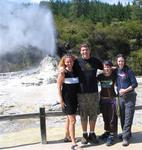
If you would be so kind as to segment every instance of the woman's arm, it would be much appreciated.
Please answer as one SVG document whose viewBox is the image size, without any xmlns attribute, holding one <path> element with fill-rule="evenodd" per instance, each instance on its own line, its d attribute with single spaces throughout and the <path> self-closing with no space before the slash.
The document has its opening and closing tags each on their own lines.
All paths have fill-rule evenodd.
<svg viewBox="0 0 142 150">
<path fill-rule="evenodd" d="M 122 95 L 126 94 L 128 92 L 133 90 L 133 88 L 134 87 L 130 86 L 129 87 L 125 89 L 121 89 L 119 90 L 119 94 Z"/>
<path fill-rule="evenodd" d="M 133 71 L 130 69 L 129 68 L 128 74 L 131 84 L 128 88 L 124 89 L 120 89 L 119 93 L 121 94 L 119 95 L 122 95 L 133 90 L 135 89 L 133 88 L 136 88 L 138 84 L 135 76 Z"/>
<path fill-rule="evenodd" d="M 60 71 L 58 75 L 57 82 L 58 93 L 60 102 L 62 108 L 64 108 L 64 104 L 65 105 L 63 100 L 62 93 L 62 86 L 65 76 L 63 71 Z"/>
<path fill-rule="evenodd" d="M 128 73 L 131 83 L 132 89 L 136 88 L 138 85 L 137 80 L 134 73 L 130 68 L 128 72 Z"/>
</svg>

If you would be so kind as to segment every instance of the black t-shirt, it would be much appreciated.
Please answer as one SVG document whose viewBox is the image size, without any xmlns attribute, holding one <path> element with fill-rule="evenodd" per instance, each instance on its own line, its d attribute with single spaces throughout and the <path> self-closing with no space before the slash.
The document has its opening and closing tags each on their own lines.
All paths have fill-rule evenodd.
<svg viewBox="0 0 142 150">
<path fill-rule="evenodd" d="M 96 75 L 97 71 L 97 69 L 101 69 L 102 71 L 103 67 L 103 66 L 100 60 L 96 58 L 92 57 L 91 58 L 86 60 L 82 58 L 78 58 L 75 63 L 74 65 L 74 69 L 76 72 L 79 78 L 80 82 L 80 91 L 78 92 L 83 93 L 91 93 L 98 92 L 97 79 Z"/>
<path fill-rule="evenodd" d="M 113 71 L 112 74 L 110 76 L 106 76 L 103 74 L 98 75 L 98 82 L 99 80 L 101 84 L 101 88 L 100 95 L 102 97 L 110 97 L 111 98 L 116 97 L 116 95 L 115 91 L 114 86 L 116 79 L 116 75 Z"/>
</svg>

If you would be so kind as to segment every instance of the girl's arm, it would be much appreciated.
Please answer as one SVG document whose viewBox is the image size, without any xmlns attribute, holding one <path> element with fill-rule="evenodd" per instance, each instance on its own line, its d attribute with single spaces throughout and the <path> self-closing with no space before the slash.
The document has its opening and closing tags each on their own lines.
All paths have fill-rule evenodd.
<svg viewBox="0 0 142 150">
<path fill-rule="evenodd" d="M 128 73 L 131 83 L 131 84 L 128 88 L 124 89 L 120 89 L 119 93 L 121 94 L 119 95 L 122 95 L 133 90 L 133 89 L 137 87 L 138 84 L 135 76 L 132 70 L 130 68 L 128 72 Z"/>
<path fill-rule="evenodd" d="M 124 89 L 120 89 L 119 92 L 120 95 L 123 95 L 128 92 L 133 90 L 133 87 L 131 86 L 127 87 L 129 88 Z"/>
<path fill-rule="evenodd" d="M 62 108 L 64 108 L 64 104 L 65 105 L 63 100 L 62 93 L 62 85 L 65 77 L 64 72 L 59 72 L 57 80 L 57 84 L 58 92 L 60 103 Z"/>
</svg>

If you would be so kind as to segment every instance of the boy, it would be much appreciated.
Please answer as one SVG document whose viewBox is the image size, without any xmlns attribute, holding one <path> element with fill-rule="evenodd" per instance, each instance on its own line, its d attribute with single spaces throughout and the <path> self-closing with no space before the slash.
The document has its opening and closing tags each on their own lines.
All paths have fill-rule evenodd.
<svg viewBox="0 0 142 150">
<path fill-rule="evenodd" d="M 105 131 L 100 137 L 102 140 L 106 139 L 106 145 L 108 146 L 112 146 L 110 145 L 114 144 L 114 139 L 117 133 L 117 121 L 116 104 L 116 98 L 115 100 L 116 95 L 114 85 L 116 80 L 116 76 L 114 72 L 112 70 L 112 66 L 113 64 L 109 61 L 104 61 L 103 64 L 103 74 L 98 75 L 98 81 L 99 81 L 101 85 L 100 98 L 100 110 L 102 114 L 104 123 L 104 127 Z"/>
</svg>

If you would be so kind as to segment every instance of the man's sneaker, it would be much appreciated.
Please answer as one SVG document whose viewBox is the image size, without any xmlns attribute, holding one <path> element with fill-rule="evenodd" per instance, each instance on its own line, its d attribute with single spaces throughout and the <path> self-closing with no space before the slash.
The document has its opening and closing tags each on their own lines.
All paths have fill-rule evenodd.
<svg viewBox="0 0 142 150">
<path fill-rule="evenodd" d="M 101 140 L 105 140 L 109 137 L 110 133 L 111 132 L 105 132 L 100 136 L 99 137 Z"/>
<path fill-rule="evenodd" d="M 112 135 L 108 136 L 106 144 L 108 146 L 110 146 L 114 144 L 114 137 L 115 136 Z"/>
<path fill-rule="evenodd" d="M 127 139 L 123 139 L 122 145 L 124 146 L 128 146 L 129 145 L 129 141 Z"/>
<path fill-rule="evenodd" d="M 86 133 L 84 133 L 82 138 L 81 141 L 82 144 L 87 144 L 88 142 L 88 134 Z"/>
<path fill-rule="evenodd" d="M 90 143 L 98 144 L 99 143 L 99 139 L 98 141 L 97 137 L 95 133 L 91 133 L 89 134 L 89 138 L 88 138 Z"/>
</svg>

